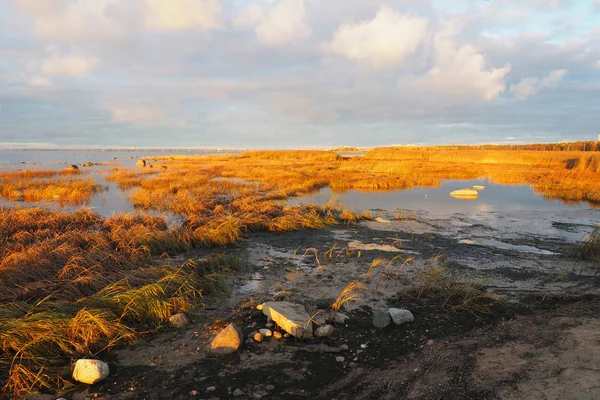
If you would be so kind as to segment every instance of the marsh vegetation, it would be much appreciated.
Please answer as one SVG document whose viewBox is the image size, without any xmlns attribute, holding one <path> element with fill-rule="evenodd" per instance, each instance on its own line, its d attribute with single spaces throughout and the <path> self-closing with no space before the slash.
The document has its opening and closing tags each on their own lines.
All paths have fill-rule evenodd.
<svg viewBox="0 0 600 400">
<path fill-rule="evenodd" d="M 285 232 L 302 229 L 318 229 L 337 224 L 353 224 L 374 218 L 370 213 L 358 214 L 337 204 L 287 206 L 283 200 L 323 189 L 372 191 L 439 186 L 442 179 L 472 179 L 484 177 L 501 184 L 528 184 L 545 197 L 570 202 L 584 201 L 600 205 L 600 155 L 592 151 L 576 151 L 564 149 L 432 148 L 394 147 L 368 150 L 363 156 L 346 158 L 332 151 L 250 151 L 238 155 L 172 156 L 150 157 L 155 167 L 113 168 L 98 175 L 127 192 L 138 212 L 103 217 L 86 208 L 71 212 L 18 206 L 0 209 L 0 377 L 4 392 L 17 397 L 34 389 L 66 386 L 70 358 L 95 355 L 122 343 L 130 343 L 144 333 L 161 329 L 172 314 L 201 309 L 209 295 L 227 294 L 226 278 L 240 266 L 240 258 L 221 254 L 223 247 L 235 245 L 250 232 Z M 96 178 L 79 170 L 0 171 L 0 195 L 6 199 L 27 202 L 47 200 L 67 205 L 82 204 L 106 188 Z M 445 296 L 444 306 L 449 310 L 481 314 L 500 299 L 473 285 L 460 285 L 446 276 L 444 263 L 423 272 L 411 295 L 418 299 L 425 296 Z M 363 281 L 376 274 L 400 275 L 411 258 L 374 259 Z M 362 287 L 360 279 L 349 283 L 331 308 L 338 309 L 355 298 Z M 598 260 L 600 234 L 597 227 L 582 248 L 583 257 Z M 176 263 L 170 257 L 181 253 L 192 260 Z M 416 220 L 415 214 L 397 214 L 397 220 Z M 191 251 L 202 248 L 210 250 L 201 258 Z"/>
</svg>

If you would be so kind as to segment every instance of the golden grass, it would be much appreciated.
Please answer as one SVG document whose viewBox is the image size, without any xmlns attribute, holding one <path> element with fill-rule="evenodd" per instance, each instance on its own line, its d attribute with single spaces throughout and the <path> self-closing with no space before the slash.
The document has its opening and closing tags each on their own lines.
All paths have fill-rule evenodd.
<svg viewBox="0 0 600 400">
<path fill-rule="evenodd" d="M 263 199 L 278 200 L 313 192 L 327 186 L 338 192 L 350 190 L 369 191 L 394 190 L 422 186 L 436 187 L 440 185 L 442 179 L 472 179 L 487 177 L 493 182 L 508 184 L 528 184 L 545 197 L 569 202 L 587 201 L 593 204 L 600 203 L 600 154 L 588 151 L 550 151 L 541 146 L 538 150 L 503 149 L 493 146 L 466 147 L 456 146 L 440 147 L 406 147 L 378 148 L 370 150 L 362 157 L 343 158 L 333 152 L 319 151 L 272 151 L 246 152 L 240 155 L 232 155 L 181 157 L 168 157 L 174 174 L 183 173 L 181 181 L 193 183 L 199 176 L 236 178 L 252 182 L 264 193 Z M 152 206 L 146 193 L 141 193 L 134 199 L 143 207 Z M 182 207 L 189 200 L 183 195 L 175 201 L 181 204 L 181 212 L 189 213 L 190 207 Z M 584 143 L 572 146 L 576 148 L 588 146 Z M 238 195 L 257 197 L 247 192 Z M 157 189 L 160 182 L 156 180 L 153 190 Z M 197 178 L 190 178 L 190 173 L 196 174 Z M 163 181 L 162 189 L 167 190 Z"/>
<path fill-rule="evenodd" d="M 81 178 L 81 170 L 68 170 L 54 171 L 50 170 L 28 171 L 22 171 L 6 172 L 0 173 L 0 196 L 13 200 L 17 200 L 29 202 L 34 202 L 44 200 L 56 201 L 62 204 L 82 204 L 89 200 L 92 195 L 105 189 L 92 178 Z"/>
<path fill-rule="evenodd" d="M 0 381 L 4 381 L 3 391 L 16 397 L 35 388 L 53 388 L 61 384 L 62 366 L 69 357 L 90 356 L 136 337 L 136 328 L 155 328 L 164 325 L 170 316 L 179 312 L 188 312 L 201 303 L 204 295 L 221 293 L 226 290 L 224 277 L 239 263 L 236 258 L 220 257 L 201 262 L 188 262 L 179 267 L 157 262 L 152 257 L 163 253 L 183 251 L 195 246 L 193 235 L 182 227 L 170 228 L 163 217 L 122 215 L 104 219 L 88 210 L 66 213 L 40 209 L 0 209 L 0 229 L 4 233 L 0 239 Z"/>
</svg>

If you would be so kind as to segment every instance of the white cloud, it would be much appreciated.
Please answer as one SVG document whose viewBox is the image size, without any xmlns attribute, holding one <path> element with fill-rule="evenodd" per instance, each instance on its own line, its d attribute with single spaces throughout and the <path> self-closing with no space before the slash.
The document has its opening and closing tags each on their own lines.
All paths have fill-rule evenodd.
<svg viewBox="0 0 600 400">
<path fill-rule="evenodd" d="M 486 100 L 493 100 L 506 90 L 504 79 L 511 69 L 511 65 L 507 64 L 500 68 L 491 67 L 484 54 L 471 45 L 458 46 L 454 39 L 458 31 L 456 26 L 449 25 L 434 35 L 432 43 L 432 68 L 423 76 L 427 84 L 439 91 L 462 97 L 475 95 Z"/>
<path fill-rule="evenodd" d="M 152 123 L 162 121 L 166 119 L 168 115 L 167 109 L 158 106 L 138 104 L 123 102 L 125 103 L 118 103 L 109 105 L 108 108 L 112 116 L 112 121 L 120 123 L 138 123 L 142 124 L 147 123 Z"/>
<path fill-rule="evenodd" d="M 47 76 L 64 76 L 75 77 L 87 74 L 94 70 L 98 63 L 97 59 L 91 57 L 77 56 L 78 55 L 60 56 L 55 54 L 50 57 L 43 59 L 41 63 L 41 72 Z"/>
<path fill-rule="evenodd" d="M 52 82 L 48 79 L 44 77 L 37 75 L 39 76 L 33 76 L 28 78 L 27 81 L 28 85 L 34 87 L 41 87 L 50 86 Z"/>
<path fill-rule="evenodd" d="M 74 42 L 83 42 L 90 39 L 102 39 L 118 37 L 126 33 L 127 28 L 110 17 L 110 14 L 106 12 L 108 8 L 118 5 L 120 0 L 82 0 L 67 3 L 63 1 L 59 2 L 55 1 L 58 7 L 54 8 L 43 6 L 29 7 L 25 9 L 34 17 L 34 27 L 36 35 L 46 38 Z"/>
<path fill-rule="evenodd" d="M 144 14 L 146 25 L 151 28 L 159 30 L 171 31 L 192 30 L 207 30 L 216 29 L 221 26 L 220 17 L 222 9 L 219 0 L 144 0 Z"/>
<path fill-rule="evenodd" d="M 268 12 L 265 7 L 255 4 L 251 4 L 241 9 L 235 18 L 234 23 L 237 27 L 244 28 L 254 28 L 256 34 L 260 41 L 269 45 L 278 46 L 311 36 L 311 28 L 307 20 L 304 0 L 278 0 L 275 8 Z"/>
<path fill-rule="evenodd" d="M 565 69 L 551 71 L 548 76 L 541 79 L 536 77 L 529 77 L 523 79 L 516 84 L 511 85 L 510 91 L 517 99 L 524 100 L 536 94 L 543 89 L 555 89 L 562 80 L 568 71 Z"/>
<path fill-rule="evenodd" d="M 392 8 L 384 5 L 372 20 L 360 22 L 355 24 L 346 24 L 339 27 L 328 46 L 332 52 L 358 62 L 365 62 L 380 68 L 388 67 L 402 63 L 406 58 L 414 53 L 427 37 L 428 19 L 414 16 L 410 14 L 400 14 Z"/>
</svg>

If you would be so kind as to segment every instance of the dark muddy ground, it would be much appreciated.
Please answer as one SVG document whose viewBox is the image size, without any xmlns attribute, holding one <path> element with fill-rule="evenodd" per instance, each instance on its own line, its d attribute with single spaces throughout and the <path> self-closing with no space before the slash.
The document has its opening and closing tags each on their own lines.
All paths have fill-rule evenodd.
<svg viewBox="0 0 600 400">
<path fill-rule="evenodd" d="M 224 299 L 215 299 L 210 308 L 198 313 L 187 328 L 148 336 L 134 346 L 99 356 L 109 362 L 112 373 L 106 381 L 88 388 L 81 386 L 63 396 L 69 399 L 230 399 L 237 388 L 244 393 L 239 399 L 538 399 L 600 399 L 600 275 L 598 266 L 576 257 L 577 242 L 531 234 L 511 237 L 487 225 L 460 223 L 452 235 L 442 231 L 435 221 L 411 220 L 332 227 L 321 231 L 304 231 L 281 234 L 265 233 L 251 234 L 242 244 L 222 251 L 242 253 L 246 261 L 241 271 L 231 279 L 232 293 Z M 246 335 L 268 322 L 253 305 L 274 298 L 302 303 L 311 315 L 328 307 L 347 284 L 355 280 L 365 283 L 358 299 L 343 310 L 351 317 L 346 326 L 338 326 L 331 337 L 303 343 L 292 338 L 245 344 L 239 353 L 226 358 L 211 358 L 206 355 L 206 345 L 218 328 L 235 320 Z M 465 311 L 453 312 L 442 306 L 443 298 L 431 292 L 416 300 L 414 290 L 431 270 L 445 264 L 445 276 L 461 285 L 476 283 L 490 292 L 506 295 L 506 303 L 490 305 L 489 311 L 475 315 Z M 379 330 L 372 326 L 371 308 L 390 306 L 408 308 L 415 316 L 415 322 Z M 309 344 L 325 344 L 336 348 L 348 346 L 337 353 L 303 351 Z M 366 277 L 370 264 L 380 256 L 387 260 Z M 307 248 L 315 248 L 319 255 L 318 263 L 313 251 L 303 255 Z M 471 231 L 475 240 L 461 243 Z"/>
</svg>

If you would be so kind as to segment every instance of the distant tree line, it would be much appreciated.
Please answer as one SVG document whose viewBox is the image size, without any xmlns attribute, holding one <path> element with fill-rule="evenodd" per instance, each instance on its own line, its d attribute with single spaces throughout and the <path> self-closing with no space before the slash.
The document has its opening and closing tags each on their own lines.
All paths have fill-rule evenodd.
<svg viewBox="0 0 600 400">
<path fill-rule="evenodd" d="M 545 151 L 582 151 L 591 152 L 600 151 L 600 141 L 578 141 L 574 142 L 549 143 L 527 144 L 497 144 L 475 145 L 453 145 L 431 146 L 394 146 L 389 148 L 396 148 L 401 147 L 416 150 L 438 149 L 449 150 L 522 150 Z"/>
</svg>

